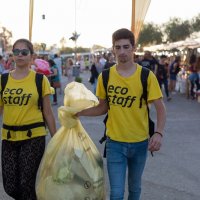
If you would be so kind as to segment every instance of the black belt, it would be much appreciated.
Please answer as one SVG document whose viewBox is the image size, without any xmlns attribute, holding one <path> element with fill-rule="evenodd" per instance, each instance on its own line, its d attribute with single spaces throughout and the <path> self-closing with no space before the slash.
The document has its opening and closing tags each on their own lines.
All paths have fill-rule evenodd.
<svg viewBox="0 0 200 200">
<path fill-rule="evenodd" d="M 4 124 L 3 123 L 3 128 L 7 130 L 8 130 L 7 135 L 7 139 L 11 138 L 10 131 L 28 131 L 27 134 L 28 137 L 31 137 L 32 135 L 31 129 L 34 129 L 35 128 L 44 126 L 45 128 L 45 122 L 39 122 L 35 123 L 26 125 L 18 126 L 12 126 Z"/>
</svg>

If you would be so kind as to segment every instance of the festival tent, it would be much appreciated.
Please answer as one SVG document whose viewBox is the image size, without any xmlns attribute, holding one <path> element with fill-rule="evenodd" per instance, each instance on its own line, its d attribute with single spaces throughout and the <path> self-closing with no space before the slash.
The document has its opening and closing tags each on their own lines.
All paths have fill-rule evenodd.
<svg viewBox="0 0 200 200">
<path fill-rule="evenodd" d="M 143 50 L 146 51 L 156 52 L 157 51 L 170 51 L 174 49 L 180 50 L 180 51 L 187 48 L 190 49 L 200 48 L 200 38 L 193 39 L 189 38 L 185 40 L 184 40 L 171 43 L 164 44 L 154 45 L 148 47 L 144 47 Z"/>
</svg>

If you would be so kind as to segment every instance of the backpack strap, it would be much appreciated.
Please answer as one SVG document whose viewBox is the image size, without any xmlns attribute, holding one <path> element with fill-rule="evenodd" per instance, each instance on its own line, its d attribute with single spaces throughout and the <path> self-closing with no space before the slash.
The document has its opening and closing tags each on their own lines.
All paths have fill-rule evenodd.
<svg viewBox="0 0 200 200">
<path fill-rule="evenodd" d="M 106 99 L 108 99 L 107 88 L 109 78 L 110 68 L 106 69 L 102 71 L 102 76 L 103 84 L 106 94 Z M 108 118 L 108 114 L 107 113 L 103 121 L 105 125 L 104 133 L 103 137 L 98 141 L 102 144 L 105 140 L 106 141 L 107 136 L 106 135 L 106 123 Z M 104 152 L 103 157 L 106 157 L 106 147 L 104 147 Z M 109 104 L 108 105 L 109 107 Z"/>
<path fill-rule="evenodd" d="M 42 88 L 43 76 L 45 75 L 37 73 L 36 72 L 35 80 L 38 93 L 39 96 L 38 101 L 38 107 L 42 112 L 43 108 L 42 93 Z"/>
<path fill-rule="evenodd" d="M 103 84 L 106 94 L 106 99 L 108 99 L 107 87 L 109 78 L 110 68 L 103 70 L 102 73 Z"/>
<path fill-rule="evenodd" d="M 1 93 L 1 98 L 3 98 L 3 92 L 7 83 L 8 79 L 9 73 L 4 73 L 6 74 L 2 74 L 1 77 L 1 90 L 0 95 Z"/>
<path fill-rule="evenodd" d="M 154 133 L 155 125 L 153 121 L 152 121 L 150 117 L 150 113 L 147 100 L 147 92 L 148 78 L 150 70 L 144 67 L 142 67 L 141 74 L 141 80 L 143 88 L 143 94 L 141 95 L 140 102 L 140 109 L 142 106 L 142 99 L 144 99 L 145 100 L 148 114 L 148 118 L 149 130 L 149 136 L 151 137 Z M 153 152 L 151 152 L 152 157 L 153 156 Z"/>
<path fill-rule="evenodd" d="M 142 67 L 141 72 L 141 81 L 143 89 L 143 92 L 140 98 L 140 103 L 139 108 L 143 107 L 142 106 L 142 99 L 144 99 L 146 103 L 148 106 L 147 100 L 147 84 L 148 86 L 147 82 L 150 70 L 144 67 Z M 148 109 L 148 107 L 147 105 L 147 109 Z"/>
</svg>

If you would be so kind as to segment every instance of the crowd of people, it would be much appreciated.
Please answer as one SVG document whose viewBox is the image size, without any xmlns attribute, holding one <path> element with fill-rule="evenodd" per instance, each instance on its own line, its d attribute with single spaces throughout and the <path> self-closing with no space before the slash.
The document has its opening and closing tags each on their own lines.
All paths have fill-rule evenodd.
<svg viewBox="0 0 200 200">
<path fill-rule="evenodd" d="M 151 52 L 147 51 L 143 53 L 145 55 L 140 55 L 134 54 L 134 62 L 137 63 L 143 67 L 145 67 L 152 71 L 156 76 L 159 83 L 161 89 L 164 90 L 167 101 L 171 100 L 173 95 L 177 92 L 183 87 L 184 91 L 181 90 L 181 93 L 188 93 L 188 97 L 191 99 L 196 99 L 197 97 L 198 91 L 200 91 L 200 56 L 193 54 L 190 57 L 188 62 L 186 63 L 180 55 L 167 57 L 167 55 L 153 56 Z M 96 90 L 96 84 L 98 76 L 104 69 L 108 69 L 116 64 L 115 55 L 111 52 L 107 54 L 101 54 L 94 56 L 94 60 L 90 68 L 91 74 L 90 81 L 93 87 L 94 94 Z M 184 77 L 184 83 L 179 82 L 183 79 Z M 101 62 L 102 59 L 105 62 Z M 182 87 L 181 84 L 185 84 Z"/>
</svg>

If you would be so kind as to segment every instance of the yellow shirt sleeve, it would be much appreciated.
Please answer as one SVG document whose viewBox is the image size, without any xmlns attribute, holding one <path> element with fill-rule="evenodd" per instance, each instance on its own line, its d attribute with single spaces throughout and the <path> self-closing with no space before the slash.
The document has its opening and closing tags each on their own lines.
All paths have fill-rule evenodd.
<svg viewBox="0 0 200 200">
<path fill-rule="evenodd" d="M 152 101 L 163 97 L 162 92 L 159 85 L 158 81 L 155 75 L 151 70 L 148 77 L 148 86 L 147 90 L 148 94 L 148 101 Z"/>
</svg>

